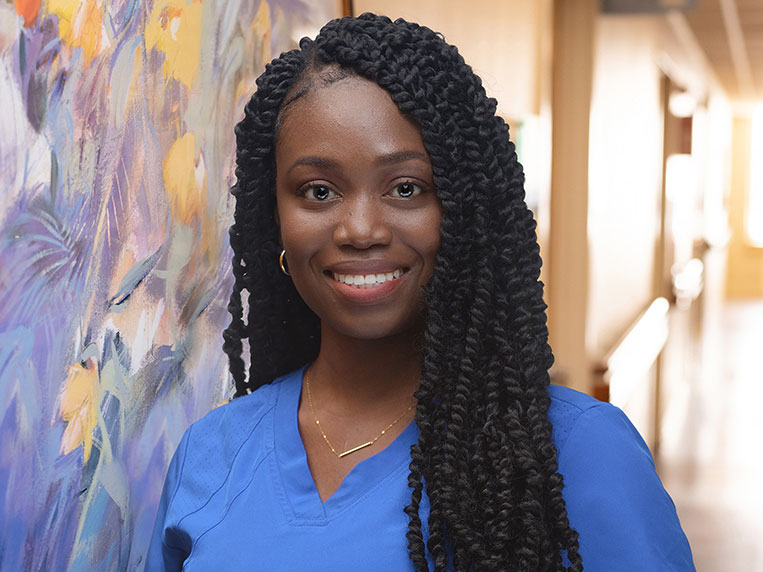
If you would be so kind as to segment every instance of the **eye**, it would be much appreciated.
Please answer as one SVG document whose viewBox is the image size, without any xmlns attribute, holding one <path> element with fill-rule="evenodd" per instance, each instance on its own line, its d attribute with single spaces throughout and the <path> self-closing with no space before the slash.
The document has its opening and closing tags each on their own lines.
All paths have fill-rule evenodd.
<svg viewBox="0 0 763 572">
<path fill-rule="evenodd" d="M 309 200 L 318 201 L 325 201 L 331 199 L 336 195 L 335 191 L 324 185 L 312 185 L 304 188 L 300 193 Z"/>
<path fill-rule="evenodd" d="M 423 191 L 422 187 L 412 182 L 408 181 L 399 184 L 394 187 L 391 192 L 392 196 L 405 199 L 412 198 L 422 193 Z"/>
</svg>

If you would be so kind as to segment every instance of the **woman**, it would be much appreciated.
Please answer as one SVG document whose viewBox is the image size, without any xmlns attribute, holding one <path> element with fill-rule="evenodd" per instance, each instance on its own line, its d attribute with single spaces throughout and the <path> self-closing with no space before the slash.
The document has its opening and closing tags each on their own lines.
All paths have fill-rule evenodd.
<svg viewBox="0 0 763 572">
<path fill-rule="evenodd" d="M 236 212 L 231 234 L 235 283 L 229 306 L 233 322 L 223 335 L 238 398 L 190 427 L 170 465 L 146 569 L 187 570 L 503 570 L 693 570 L 690 552 L 671 501 L 657 478 L 648 449 L 620 410 L 568 389 L 549 386 L 550 353 L 533 216 L 524 203 L 523 176 L 505 123 L 495 115 L 495 103 L 455 49 L 426 27 L 367 14 L 329 22 L 317 37 L 268 64 L 237 128 Z M 242 356 L 246 340 L 250 359 L 248 374 Z"/>
</svg>

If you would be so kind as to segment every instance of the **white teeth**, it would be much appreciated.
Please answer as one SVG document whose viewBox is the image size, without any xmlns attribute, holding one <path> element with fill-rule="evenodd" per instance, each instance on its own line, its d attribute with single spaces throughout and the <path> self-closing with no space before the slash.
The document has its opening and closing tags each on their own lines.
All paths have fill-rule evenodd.
<svg viewBox="0 0 763 572">
<path fill-rule="evenodd" d="M 358 287 L 368 287 L 378 285 L 391 280 L 398 278 L 404 274 L 403 269 L 396 269 L 395 271 L 381 274 L 357 275 L 344 275 L 336 273 L 331 273 L 334 279 L 342 283 Z"/>
</svg>

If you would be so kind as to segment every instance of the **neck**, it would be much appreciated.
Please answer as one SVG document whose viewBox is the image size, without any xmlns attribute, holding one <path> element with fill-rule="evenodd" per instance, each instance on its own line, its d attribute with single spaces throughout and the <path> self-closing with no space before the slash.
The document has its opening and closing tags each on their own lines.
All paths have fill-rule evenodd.
<svg viewBox="0 0 763 572">
<path fill-rule="evenodd" d="M 321 332 L 321 347 L 318 357 L 310 370 L 310 382 L 314 392 L 320 392 L 325 400 L 334 404 L 337 409 L 351 408 L 361 410 L 383 403 L 396 403 L 408 401 L 418 386 L 421 362 L 422 333 L 418 332 L 407 332 L 376 340 L 361 340 L 349 337 L 328 328 L 323 328 Z"/>
</svg>

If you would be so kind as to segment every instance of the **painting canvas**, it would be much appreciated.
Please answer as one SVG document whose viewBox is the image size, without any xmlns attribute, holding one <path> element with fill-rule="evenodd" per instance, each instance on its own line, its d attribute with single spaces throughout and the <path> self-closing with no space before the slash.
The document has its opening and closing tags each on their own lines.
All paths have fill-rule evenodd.
<svg viewBox="0 0 763 572">
<path fill-rule="evenodd" d="M 231 396 L 231 386 L 220 333 L 227 324 L 226 300 L 231 284 L 227 229 L 231 221 L 235 125 L 265 63 L 340 13 L 340 3 L 323 0 L 18 0 L 0 3 L 0 570 L 141 570 L 167 465 L 177 443 L 189 424 Z"/>
</svg>

